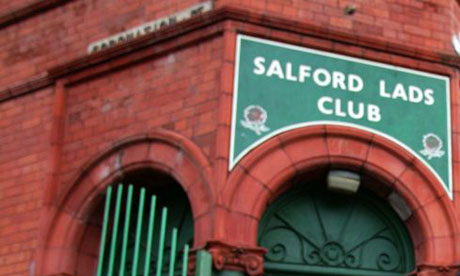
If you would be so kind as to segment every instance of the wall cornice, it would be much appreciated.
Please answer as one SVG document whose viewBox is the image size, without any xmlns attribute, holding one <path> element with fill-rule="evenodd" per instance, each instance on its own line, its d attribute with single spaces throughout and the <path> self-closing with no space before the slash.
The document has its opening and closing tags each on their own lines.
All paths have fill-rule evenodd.
<svg viewBox="0 0 460 276">
<path fill-rule="evenodd" d="M 74 0 L 39 0 L 30 4 L 2 14 L 0 14 L 0 29 L 1 29 L 33 16 L 39 14 L 56 7 L 64 4 Z"/>
<path fill-rule="evenodd" d="M 137 38 L 126 43 L 115 46 L 104 51 L 81 57 L 69 62 L 51 68 L 40 76 L 29 80 L 19 85 L 5 89 L 0 89 L 0 102 L 24 95 L 51 85 L 58 79 L 67 77 L 70 84 L 114 70 L 164 53 L 171 50 L 178 49 L 223 33 L 224 29 L 223 24 L 217 24 L 227 20 L 240 22 L 265 28 L 324 40 L 348 46 L 352 46 L 399 56 L 458 69 L 460 69 L 460 58 L 455 55 L 424 50 L 413 46 L 376 39 L 345 32 L 336 31 L 332 32 L 327 28 L 315 26 L 309 23 L 299 22 L 283 18 L 270 16 L 232 7 L 225 7 L 194 17 L 189 20 L 170 26 L 151 34 Z M 240 32 L 245 33 L 244 29 L 236 29 Z M 270 38 L 277 39 L 276 35 Z"/>
</svg>

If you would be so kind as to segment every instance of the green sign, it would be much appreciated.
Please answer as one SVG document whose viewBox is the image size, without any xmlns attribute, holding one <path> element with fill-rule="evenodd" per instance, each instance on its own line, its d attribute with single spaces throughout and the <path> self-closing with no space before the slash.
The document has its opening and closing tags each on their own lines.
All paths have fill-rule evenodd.
<svg viewBox="0 0 460 276">
<path fill-rule="evenodd" d="M 443 76 L 336 54 L 240 35 L 237 39 L 232 125 L 229 170 L 233 168 L 237 162 L 251 150 L 275 135 L 294 129 L 316 125 L 342 125 L 357 128 L 377 134 L 398 144 L 422 161 L 427 166 L 443 185 L 448 194 L 452 199 L 451 137 L 450 120 L 449 79 Z"/>
</svg>

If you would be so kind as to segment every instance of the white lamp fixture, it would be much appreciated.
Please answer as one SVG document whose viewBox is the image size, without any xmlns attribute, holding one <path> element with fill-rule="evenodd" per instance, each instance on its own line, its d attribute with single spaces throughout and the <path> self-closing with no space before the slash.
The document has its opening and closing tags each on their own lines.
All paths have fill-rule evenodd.
<svg viewBox="0 0 460 276">
<path fill-rule="evenodd" d="M 452 38 L 452 43 L 455 50 L 458 55 L 460 56 L 460 33 L 453 35 Z"/>
<path fill-rule="evenodd" d="M 412 211 L 410 207 L 404 199 L 403 197 L 402 197 L 394 191 L 387 197 L 388 201 L 393 208 L 402 220 L 405 221 L 412 215 Z"/>
<path fill-rule="evenodd" d="M 339 170 L 335 170 L 328 173 L 327 182 L 327 186 L 329 190 L 347 194 L 352 194 L 356 193 L 360 185 L 360 175 L 349 171 Z"/>
</svg>

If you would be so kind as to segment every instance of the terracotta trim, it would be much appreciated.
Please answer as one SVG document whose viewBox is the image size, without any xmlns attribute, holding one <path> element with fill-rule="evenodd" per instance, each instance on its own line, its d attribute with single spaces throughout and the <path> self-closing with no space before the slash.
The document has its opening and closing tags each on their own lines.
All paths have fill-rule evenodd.
<svg viewBox="0 0 460 276">
<path fill-rule="evenodd" d="M 30 93 L 50 86 L 54 84 L 55 80 L 45 75 L 28 81 L 16 86 L 11 87 L 0 91 L 0 103 Z"/>
<path fill-rule="evenodd" d="M 109 147 L 87 162 L 71 181 L 62 184 L 63 188 L 55 193 L 47 213 L 42 218 L 43 222 L 40 229 L 43 239 L 37 250 L 37 275 L 57 275 L 72 274 L 78 264 L 78 250 L 82 238 L 82 234 L 87 226 L 87 219 L 97 202 L 97 198 L 114 179 L 121 175 L 137 168 L 154 168 L 175 178 L 187 194 L 194 215 L 207 214 L 213 207 L 216 196 L 215 192 L 210 185 L 212 177 L 208 169 L 211 164 L 200 148 L 193 141 L 182 135 L 168 130 L 158 129 L 152 131 L 129 137 L 114 143 Z M 196 231 L 194 241 L 196 247 L 202 247 L 210 238 L 207 233 L 211 231 Z M 194 219 L 196 229 L 206 229 L 210 227 L 210 222 Z M 176 156 L 177 158 L 164 158 L 167 156 Z"/>
<path fill-rule="evenodd" d="M 378 136 L 346 127 L 330 126 L 317 126 L 298 129 L 284 133 L 267 141 L 241 160 L 229 176 L 223 192 L 225 196 L 224 201 L 230 213 L 253 218 L 257 221 L 262 215 L 268 203 L 274 199 L 280 192 L 289 187 L 292 179 L 305 173 L 320 168 L 335 168 L 348 169 L 376 179 L 381 179 L 387 190 L 394 191 L 403 197 L 412 210 L 414 223 L 406 225 L 417 247 L 417 263 L 439 266 L 451 262 L 443 256 L 452 256 L 452 262 L 459 260 L 455 253 L 459 249 L 456 238 L 460 232 L 459 225 L 455 218 L 454 206 L 439 183 L 423 165 L 398 146 Z M 257 224 L 248 226 L 241 234 L 230 230 L 224 236 L 227 241 L 236 241 L 240 244 L 254 247 L 253 237 L 257 235 Z M 247 201 L 248 196 L 258 200 Z M 379 196 L 387 198 L 387 193 Z M 313 149 L 306 153 L 305 148 Z M 366 186 L 374 191 L 373 186 Z M 223 229 L 231 228 L 230 224 Z"/>
<path fill-rule="evenodd" d="M 50 146 L 50 170 L 48 176 L 47 186 L 44 201 L 44 205 L 49 205 L 56 191 L 57 183 L 59 178 L 58 174 L 60 166 L 61 160 L 62 143 L 63 137 L 65 120 L 66 108 L 66 80 L 64 79 L 56 82 L 54 94 L 53 118 L 51 131 Z"/>
<path fill-rule="evenodd" d="M 417 270 L 419 274 L 412 274 L 415 275 L 425 275 L 421 273 L 427 273 L 426 275 L 434 275 L 438 274 L 447 275 L 459 275 L 453 273 L 460 273 L 460 264 L 447 265 L 441 266 L 442 265 L 423 264 L 419 264 L 421 265 L 417 265 L 416 271 Z M 435 273 L 436 274 L 431 274 L 431 273 Z"/>
<path fill-rule="evenodd" d="M 50 71 L 50 75 L 55 79 L 68 76 L 70 84 L 74 84 L 106 73 L 110 71 L 117 70 L 135 63 L 144 61 L 182 48 L 208 40 L 212 38 L 223 34 L 223 30 L 220 25 L 219 26 L 202 29 L 199 34 L 196 32 L 189 35 L 180 36 L 175 39 L 171 37 L 161 37 L 156 41 L 159 45 L 156 47 L 149 47 L 149 48 L 134 52 L 128 52 L 126 56 L 118 56 L 109 61 L 105 61 L 105 60 L 98 64 L 88 64 L 82 63 L 70 68 L 70 72 L 66 75 L 67 67 L 59 68 L 54 71 Z M 163 38 L 169 40 L 163 42 Z"/>
<path fill-rule="evenodd" d="M 51 205 L 51 200 L 54 196 L 59 178 L 58 172 L 61 164 L 61 155 L 64 126 L 66 106 L 66 80 L 64 79 L 56 82 L 54 89 L 53 112 L 53 118 L 51 126 L 51 135 L 49 145 L 49 169 L 46 176 L 45 187 L 45 193 L 42 205 L 41 216 L 42 218 L 49 218 L 53 216 L 55 211 Z M 40 248 L 43 248 L 46 243 L 46 227 L 49 221 L 46 219 L 40 220 L 39 232 L 41 231 L 39 235 L 39 248 L 36 254 L 37 266 L 38 272 L 41 268 L 42 262 L 41 262 L 43 255 Z M 64 276 L 67 274 L 61 274 Z"/>
<path fill-rule="evenodd" d="M 346 45 L 351 45 L 365 49 L 373 50 L 427 62 L 440 64 L 454 68 L 460 69 L 460 57 L 443 53 L 428 51 L 398 43 L 393 43 L 378 39 L 337 31 L 331 33 L 329 29 L 282 18 L 270 16 L 232 7 L 225 7 L 209 12 L 172 26 L 166 27 L 162 30 L 113 47 L 101 52 L 78 58 L 70 62 L 50 68 L 46 74 L 20 85 L 0 91 L 0 102 L 8 100 L 37 90 L 52 85 L 57 79 L 70 76 L 69 81 L 74 82 L 98 75 L 108 71 L 117 69 L 121 67 L 175 49 L 183 47 L 214 36 L 219 35 L 223 32 L 223 27 L 217 23 L 227 20 L 241 22 L 263 27 L 272 30 L 277 30 L 329 41 Z M 180 39 L 173 42 L 174 46 L 165 47 L 164 44 L 174 39 Z"/>
<path fill-rule="evenodd" d="M 7 27 L 11 25 L 27 19 L 35 15 L 37 15 L 51 9 L 64 4 L 74 0 L 38 0 L 33 3 L 17 9 L 4 13 L 0 15 L 0 29 Z"/>
<path fill-rule="evenodd" d="M 262 247 L 243 247 L 217 240 L 211 240 L 206 243 L 205 249 L 211 254 L 213 266 L 217 271 L 227 270 L 244 272 L 248 275 L 253 276 L 258 276 L 263 274 L 263 257 L 268 251 Z M 199 249 L 195 249 L 190 252 L 188 271 L 187 275 L 195 275 L 196 271 L 196 255 Z"/>
<path fill-rule="evenodd" d="M 90 158 L 81 166 L 79 171 L 76 172 L 71 182 L 57 194 L 56 193 L 52 203 L 57 206 L 64 206 L 68 198 L 72 196 L 72 190 L 82 182 L 89 178 L 92 171 L 94 171 L 97 166 L 103 163 L 118 152 L 122 151 L 136 144 L 148 144 L 155 143 L 164 144 L 168 146 L 184 153 L 195 165 L 203 170 L 200 175 L 203 177 L 205 184 L 210 184 L 211 176 L 204 170 L 212 165 L 206 156 L 196 144 L 188 138 L 178 133 L 168 130 L 160 128 L 144 133 L 124 138 L 113 143 L 106 148 L 100 151 L 97 155 Z M 145 159 L 146 162 L 150 160 Z"/>
</svg>

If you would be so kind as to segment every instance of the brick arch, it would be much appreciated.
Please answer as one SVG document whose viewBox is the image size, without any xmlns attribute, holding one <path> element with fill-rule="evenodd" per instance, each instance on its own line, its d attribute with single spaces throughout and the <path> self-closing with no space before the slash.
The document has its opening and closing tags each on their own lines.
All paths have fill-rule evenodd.
<svg viewBox="0 0 460 276">
<path fill-rule="evenodd" d="M 225 237 L 226 241 L 250 247 L 257 245 L 257 230 L 258 222 L 268 205 L 279 193 L 288 188 L 291 179 L 319 168 L 344 168 L 359 172 L 380 180 L 387 190 L 393 190 L 403 197 L 414 213 L 405 223 L 414 242 L 417 266 L 422 267 L 442 266 L 447 264 L 458 263 L 460 258 L 459 227 L 454 210 L 454 205 L 434 175 L 417 159 L 398 145 L 377 135 L 360 130 L 347 127 L 328 125 L 302 128 L 283 133 L 270 139 L 252 151 L 237 164 L 230 175 L 224 193 L 226 206 L 228 206 L 228 221 L 233 225 L 227 225 L 227 229 L 241 225 L 237 231 L 228 231 Z M 234 221 L 242 221 L 239 225 Z"/>
<path fill-rule="evenodd" d="M 149 134 L 128 138 L 118 142 L 87 163 L 85 167 L 56 199 L 54 210 L 49 216 L 49 222 L 45 231 L 47 233 L 40 259 L 39 268 L 40 275 L 76 275 L 80 246 L 87 227 L 86 223 L 91 215 L 94 209 L 101 199 L 101 195 L 110 183 L 126 173 L 142 168 L 151 168 L 174 177 L 184 190 L 190 202 L 195 223 L 194 246 L 199 247 L 204 245 L 207 233 L 210 233 L 210 226 L 197 218 L 208 212 L 213 204 L 214 193 L 210 184 L 210 163 L 200 148 L 187 138 L 171 131 L 161 130 Z"/>
</svg>

